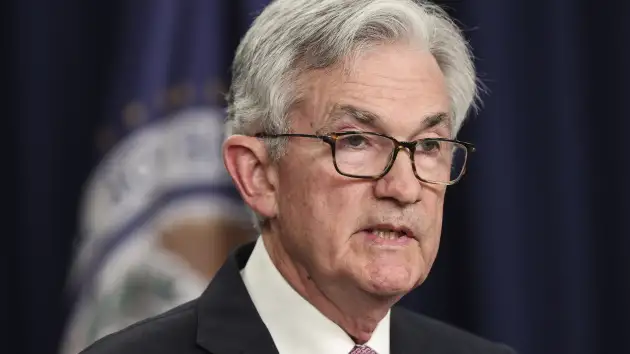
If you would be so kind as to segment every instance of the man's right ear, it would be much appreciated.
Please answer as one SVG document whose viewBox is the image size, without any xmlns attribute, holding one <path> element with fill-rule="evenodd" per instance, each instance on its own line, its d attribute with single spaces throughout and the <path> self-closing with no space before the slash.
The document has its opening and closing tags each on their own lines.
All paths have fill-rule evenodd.
<svg viewBox="0 0 630 354">
<path fill-rule="evenodd" d="M 272 218 L 277 214 L 276 185 L 277 178 L 276 174 L 277 170 L 269 158 L 264 142 L 259 138 L 241 135 L 232 135 L 227 138 L 223 144 L 223 157 L 225 166 L 240 194 L 246 204 L 259 214 L 267 218 Z"/>
</svg>

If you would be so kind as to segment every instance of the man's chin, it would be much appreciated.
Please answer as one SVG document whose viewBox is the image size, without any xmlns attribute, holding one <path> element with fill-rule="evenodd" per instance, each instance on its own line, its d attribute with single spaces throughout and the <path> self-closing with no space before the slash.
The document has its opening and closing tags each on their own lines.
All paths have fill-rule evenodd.
<svg viewBox="0 0 630 354">
<path fill-rule="evenodd" d="M 409 293 L 410 289 L 379 289 L 375 290 L 370 288 L 369 292 L 372 297 L 381 301 L 388 302 L 390 306 L 399 301 L 404 296 Z"/>
<path fill-rule="evenodd" d="M 391 298 L 396 300 L 405 295 L 417 287 L 420 282 L 417 278 L 405 277 L 399 277 L 401 278 L 369 279 L 364 289 L 375 296 L 381 298 Z"/>
</svg>

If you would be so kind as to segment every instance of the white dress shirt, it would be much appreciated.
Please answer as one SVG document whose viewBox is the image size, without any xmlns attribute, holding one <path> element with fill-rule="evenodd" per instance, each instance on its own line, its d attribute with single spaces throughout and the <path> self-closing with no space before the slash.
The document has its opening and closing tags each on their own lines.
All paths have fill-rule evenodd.
<svg viewBox="0 0 630 354">
<path fill-rule="evenodd" d="M 245 267 L 241 272 L 247 290 L 258 312 L 269 331 L 274 342 L 280 354 L 349 354 L 355 344 L 348 334 L 336 324 L 330 320 L 293 289 L 279 272 L 271 260 L 260 236 Z M 379 354 L 390 354 L 390 311 L 377 326 L 371 338 L 366 344 Z"/>
</svg>

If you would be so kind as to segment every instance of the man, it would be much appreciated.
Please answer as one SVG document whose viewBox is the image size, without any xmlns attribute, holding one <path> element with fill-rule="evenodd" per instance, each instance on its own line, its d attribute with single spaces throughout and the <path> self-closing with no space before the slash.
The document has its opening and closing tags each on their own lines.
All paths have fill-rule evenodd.
<svg viewBox="0 0 630 354">
<path fill-rule="evenodd" d="M 376 353 L 380 354 L 411 353 L 514 353 L 509 348 L 395 306 L 400 298 L 425 281 L 438 251 L 446 187 L 461 179 L 473 145 L 453 140 L 477 94 L 474 69 L 469 51 L 458 29 L 438 7 L 429 3 L 395 0 L 275 0 L 260 14 L 237 49 L 229 105 L 229 135 L 224 144 L 224 162 L 242 197 L 255 213 L 261 236 L 255 243 L 239 249 L 223 266 L 201 298 L 97 342 L 84 353 Z"/>
</svg>

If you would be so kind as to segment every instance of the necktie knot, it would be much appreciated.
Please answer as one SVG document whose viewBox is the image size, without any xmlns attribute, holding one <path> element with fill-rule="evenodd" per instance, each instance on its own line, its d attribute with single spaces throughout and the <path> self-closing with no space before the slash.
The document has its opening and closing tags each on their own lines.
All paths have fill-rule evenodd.
<svg viewBox="0 0 630 354">
<path fill-rule="evenodd" d="M 373 349 L 368 346 L 364 345 L 355 345 L 355 346 L 351 351 L 349 354 L 378 354 Z"/>
</svg>

